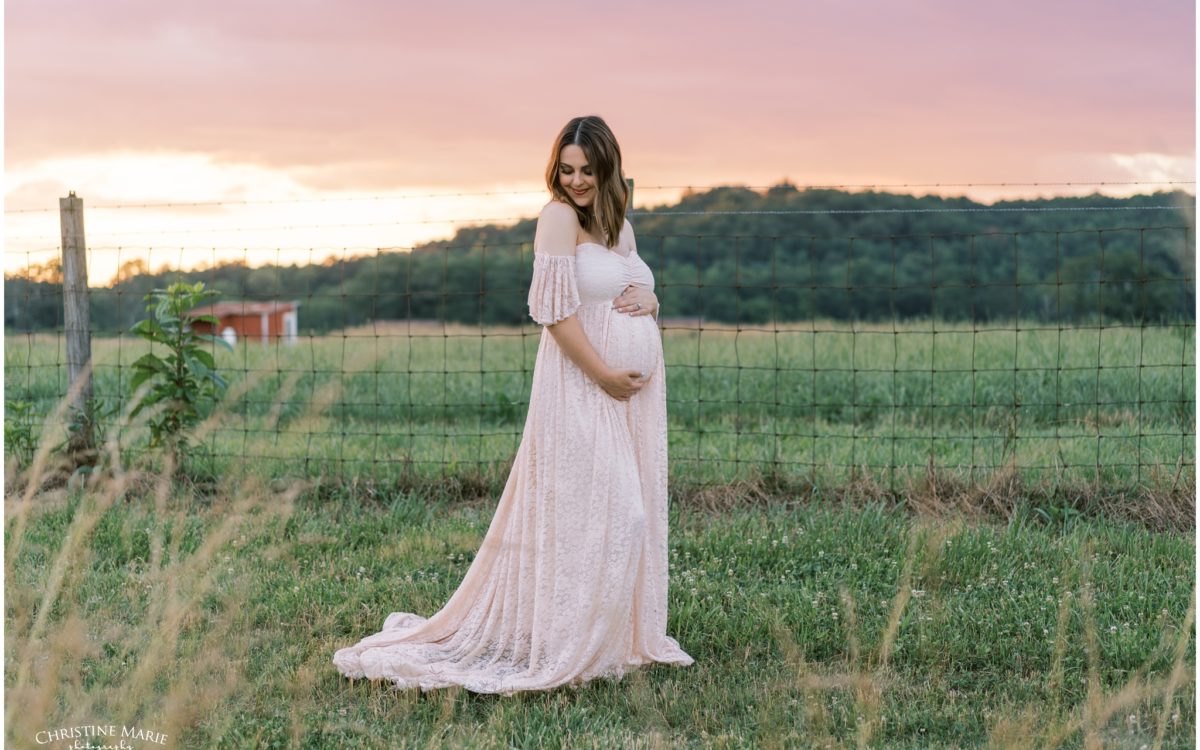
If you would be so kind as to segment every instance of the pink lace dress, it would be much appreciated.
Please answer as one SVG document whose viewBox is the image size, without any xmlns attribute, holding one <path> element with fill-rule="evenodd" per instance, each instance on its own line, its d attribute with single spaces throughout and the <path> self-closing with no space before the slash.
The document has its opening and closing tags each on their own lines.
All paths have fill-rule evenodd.
<svg viewBox="0 0 1200 750">
<path fill-rule="evenodd" d="M 475 692 L 505 694 L 580 684 L 601 677 L 618 679 L 637 666 L 657 662 L 685 666 L 694 661 L 666 631 L 668 590 L 667 418 L 661 336 L 653 316 L 632 316 L 612 309 L 612 301 L 631 282 L 654 288 L 653 274 L 638 254 L 628 222 L 616 249 L 597 244 L 543 248 L 535 238 L 532 281 L 527 300 L 532 320 L 547 326 L 575 314 L 593 346 L 607 364 L 648 372 L 648 384 L 626 402 L 613 399 L 563 353 L 552 334 L 543 327 L 536 357 L 528 413 L 516 458 L 481 547 L 460 584 L 443 608 L 427 618 L 406 611 L 388 614 L 381 631 L 334 653 L 333 662 L 346 677 L 390 681 L 398 688 L 420 687 L 422 691 L 458 685 Z"/>
</svg>

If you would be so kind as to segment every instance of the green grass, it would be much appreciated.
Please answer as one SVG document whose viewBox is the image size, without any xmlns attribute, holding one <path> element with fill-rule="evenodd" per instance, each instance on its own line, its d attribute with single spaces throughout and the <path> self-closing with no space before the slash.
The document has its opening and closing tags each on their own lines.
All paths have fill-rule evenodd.
<svg viewBox="0 0 1200 750">
<path fill-rule="evenodd" d="M 1004 525 L 965 526 L 949 518 L 925 519 L 871 505 L 858 509 L 786 501 L 709 513 L 675 498 L 671 515 L 670 632 L 697 661 L 690 667 L 653 666 L 617 682 L 504 698 L 454 690 L 397 693 L 381 683 L 343 679 L 330 662 L 333 651 L 375 631 L 394 609 L 431 614 L 445 603 L 467 569 L 489 524 L 495 501 L 467 505 L 401 493 L 367 500 L 344 492 L 226 477 L 214 495 L 197 499 L 185 483 L 130 475 L 128 488 L 99 477 L 89 491 L 43 490 L 25 507 L 15 492 L 6 501 L 6 629 L 7 745 L 26 748 L 37 729 L 86 723 L 135 725 L 171 735 L 170 747 L 886 747 L 891 748 L 1095 746 L 1160 747 L 1194 747 L 1194 546 L 1190 534 L 1151 533 L 1137 526 L 1090 521 L 1045 527 L 1025 508 Z"/>
<path fill-rule="evenodd" d="M 330 662 L 333 651 L 374 631 L 396 608 L 428 615 L 446 603 L 479 546 L 520 438 L 538 329 L 457 330 L 411 339 L 404 332 L 304 340 L 296 347 L 253 345 L 217 355 L 233 385 L 224 410 L 201 431 L 215 458 L 188 455 L 185 476 L 210 482 L 162 481 L 160 457 L 138 455 L 145 432 L 109 423 L 102 436 L 121 434 L 126 467 L 146 458 L 150 474 L 98 475 L 86 493 L 21 484 L 31 457 L 9 453 L 6 492 L 6 731 L 10 746 L 30 746 L 38 729 L 89 723 L 123 723 L 170 734 L 179 747 L 803 747 L 1130 746 L 1190 747 L 1194 729 L 1194 355 L 1190 328 L 1029 330 L 1034 322 L 960 334 L 917 323 L 874 331 L 821 322 L 817 332 L 667 332 L 672 508 L 671 633 L 698 662 L 689 668 L 654 667 L 615 683 L 507 699 L 455 690 L 404 694 L 340 677 Z M 62 339 L 13 336 L 6 339 L 6 400 L 31 402 L 40 420 L 66 391 Z M 142 343 L 126 338 L 94 340 L 96 394 L 104 404 L 118 404 Z M 955 511 L 1004 523 L 958 524 Z"/>
<path fill-rule="evenodd" d="M 963 332 L 964 324 L 917 322 L 852 329 L 845 323 L 818 321 L 771 333 L 714 327 L 699 333 L 668 330 L 663 338 L 667 364 L 672 483 L 714 484 L 771 475 L 828 486 L 845 484 L 853 471 L 865 472 L 884 488 L 898 493 L 932 461 L 938 468 L 968 471 L 977 482 L 1012 462 L 1028 484 L 1086 481 L 1133 495 L 1194 474 L 1195 353 L 1191 326 L 1058 328 L 1036 321 L 994 322 Z M 523 424 L 540 329 L 532 326 L 502 329 L 451 328 L 375 330 L 367 329 L 285 345 L 240 344 L 235 352 L 215 351 L 222 371 L 234 384 L 224 418 L 207 437 L 214 476 L 227 472 L 243 457 L 262 475 L 281 478 L 332 476 L 390 481 L 475 474 L 492 492 L 501 488 Z M 60 337 L 19 335 L 6 338 L 6 399 L 32 402 L 43 416 L 65 391 L 65 348 Z M 107 406 L 127 400 L 128 365 L 147 350 L 139 339 L 94 339 L 95 394 Z M 122 440 L 135 451 L 138 437 Z"/>
</svg>

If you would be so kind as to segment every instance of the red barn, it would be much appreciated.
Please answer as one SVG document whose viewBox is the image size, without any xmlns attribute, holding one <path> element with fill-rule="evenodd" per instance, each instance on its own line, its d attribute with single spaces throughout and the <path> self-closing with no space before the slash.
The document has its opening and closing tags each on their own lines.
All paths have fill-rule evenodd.
<svg viewBox="0 0 1200 750">
<path fill-rule="evenodd" d="M 295 343 L 298 335 L 297 300 L 287 301 L 231 301 L 227 300 L 195 308 L 189 311 L 189 315 L 215 315 L 221 323 L 214 328 L 209 321 L 197 321 L 192 326 L 197 332 L 223 336 L 233 344 L 239 339 L 258 340 L 265 343 L 279 338 L 288 343 Z"/>
</svg>

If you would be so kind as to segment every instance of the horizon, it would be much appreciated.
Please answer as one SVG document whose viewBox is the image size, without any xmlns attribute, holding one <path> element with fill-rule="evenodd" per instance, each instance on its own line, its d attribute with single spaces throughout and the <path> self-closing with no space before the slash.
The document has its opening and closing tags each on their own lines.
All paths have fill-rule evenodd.
<svg viewBox="0 0 1200 750">
<path fill-rule="evenodd" d="M 189 255 L 207 255 L 191 263 L 181 263 L 183 255 L 179 245 L 164 240 L 154 245 L 127 244 L 114 246 L 97 245 L 90 241 L 91 211 L 122 210 L 142 210 L 141 206 L 89 206 L 85 196 L 77 196 L 84 199 L 85 240 L 89 255 L 88 287 L 103 288 L 112 286 L 117 282 L 121 266 L 133 260 L 142 260 L 146 273 L 195 272 L 232 264 L 253 268 L 317 265 L 359 259 L 380 253 L 407 252 L 435 244 L 453 243 L 464 230 L 494 227 L 507 230 L 520 223 L 536 219 L 538 206 L 529 214 L 496 221 L 469 222 L 449 220 L 428 222 L 431 227 L 450 227 L 448 234 L 438 234 L 431 228 L 428 236 L 408 245 L 323 245 L 319 243 L 293 247 L 277 244 L 257 246 L 208 244 L 201 246 L 194 241 L 186 249 Z M 840 186 L 806 186 L 782 181 L 773 185 L 755 186 L 732 184 L 680 190 L 674 203 L 660 203 L 633 211 L 633 216 L 668 210 L 691 198 L 725 190 L 748 190 L 764 200 L 769 191 L 790 187 L 797 196 L 809 191 L 830 191 L 851 195 L 866 194 L 920 199 L 931 198 L 943 200 L 967 199 L 981 208 L 996 207 L 1003 203 L 1066 199 L 1103 198 L 1116 200 L 1182 194 L 1192 203 L 1196 194 L 1178 185 L 1170 188 L 1160 187 L 1154 191 L 1115 195 L 1093 190 L 1085 194 L 1047 195 L 1034 197 L 1014 196 L 984 202 L 959 194 L 923 193 L 875 189 L 888 186 L 857 186 L 865 189 L 845 190 Z M 27 254 L 6 249 L 5 278 L 21 278 L 31 270 L 61 259 L 60 247 Z M 293 202 L 283 201 L 271 205 L 295 207 L 299 204 L 364 200 L 371 201 L 373 197 L 327 198 Z M 189 206 L 169 205 L 154 208 L 179 211 L 217 209 L 234 204 Z M 40 212 L 46 222 L 59 223 L 56 210 Z M 154 263 L 155 259 L 170 255 L 175 261 Z M 642 193 L 634 181 L 635 204 Z M 26 257 L 29 263 L 15 263 Z"/>
<path fill-rule="evenodd" d="M 543 174 L 555 136 L 573 115 L 601 115 L 620 143 L 624 173 L 635 180 L 635 207 L 674 203 L 688 185 L 702 190 L 725 185 L 927 186 L 907 193 L 964 196 L 980 202 L 1085 194 L 1128 195 L 1172 183 L 1195 184 L 1195 3 L 1182 0 L 1099 6 L 1082 0 L 969 4 L 941 1 L 785 4 L 756 0 L 736 11 L 714 4 L 640 4 L 615 0 L 600 19 L 588 8 L 527 3 L 505 6 L 474 0 L 455 6 L 409 6 L 375 0 L 317 0 L 279 13 L 271 3 L 12 1 L 5 7 L 5 250 L 41 261 L 59 247 L 58 199 L 73 191 L 85 200 L 87 244 L 136 252 L 211 253 L 213 246 L 406 247 L 453 235 L 455 227 L 481 222 L 503 223 L 534 215 L 546 198 Z M 213 203 L 225 205 L 100 211 L 101 205 Z"/>
</svg>

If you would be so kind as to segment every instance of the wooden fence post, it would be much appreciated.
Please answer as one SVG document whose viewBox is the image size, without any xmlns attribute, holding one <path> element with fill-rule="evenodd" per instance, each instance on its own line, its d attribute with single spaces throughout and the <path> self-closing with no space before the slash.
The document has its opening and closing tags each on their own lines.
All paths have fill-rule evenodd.
<svg viewBox="0 0 1200 750">
<path fill-rule="evenodd" d="M 72 190 L 67 198 L 60 198 L 60 213 L 63 285 L 64 323 L 69 387 L 68 392 L 74 394 L 71 405 L 79 428 L 71 434 L 69 446 L 71 453 L 94 451 L 89 303 L 83 213 L 83 202 Z M 77 384 L 78 378 L 83 378 L 83 382 Z"/>
<path fill-rule="evenodd" d="M 627 212 L 632 213 L 633 209 L 634 187 L 634 182 L 633 178 L 626 178 L 628 190 L 628 203 L 626 207 Z"/>
</svg>

